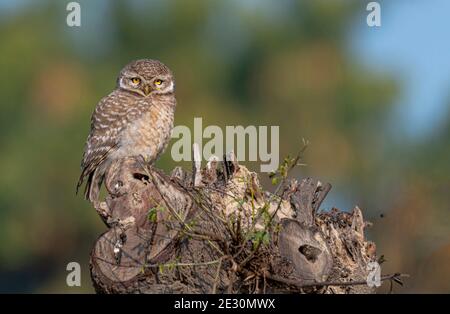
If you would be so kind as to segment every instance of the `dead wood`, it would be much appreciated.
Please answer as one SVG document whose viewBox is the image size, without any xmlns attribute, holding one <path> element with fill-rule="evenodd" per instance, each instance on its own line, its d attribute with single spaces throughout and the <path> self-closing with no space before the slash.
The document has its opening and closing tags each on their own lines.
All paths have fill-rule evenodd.
<svg viewBox="0 0 450 314">
<path fill-rule="evenodd" d="M 284 178 L 276 194 L 263 191 L 259 183 L 257 175 L 238 163 L 233 154 L 227 154 L 221 163 L 214 157 L 209 160 L 207 166 L 202 170 L 198 159 L 194 163 L 192 175 L 177 167 L 169 177 L 154 167 L 145 165 L 141 159 L 128 158 L 113 164 L 107 173 L 106 184 L 108 195 L 105 201 L 94 205 L 109 229 L 98 238 L 91 253 L 91 276 L 97 293 L 278 293 L 282 292 L 301 293 L 373 293 L 374 289 L 364 284 L 368 275 L 367 264 L 376 260 L 375 244 L 365 239 L 364 230 L 366 225 L 360 209 L 356 207 L 350 212 L 343 212 L 336 209 L 327 212 L 319 210 L 322 202 L 331 188 L 330 184 L 307 178 L 297 181 Z"/>
</svg>

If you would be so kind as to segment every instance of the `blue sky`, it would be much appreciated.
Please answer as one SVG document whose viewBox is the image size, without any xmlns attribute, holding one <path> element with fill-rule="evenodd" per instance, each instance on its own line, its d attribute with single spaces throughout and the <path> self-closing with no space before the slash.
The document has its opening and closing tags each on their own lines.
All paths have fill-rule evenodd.
<svg viewBox="0 0 450 314">
<path fill-rule="evenodd" d="M 446 121 L 449 114 L 450 98 L 450 0 L 396 0 L 381 3 L 382 26 L 378 28 L 371 28 L 361 25 L 366 22 L 363 18 L 352 25 L 351 50 L 355 57 L 373 70 L 388 73 L 400 81 L 400 94 L 390 122 L 390 131 L 397 136 L 398 140 L 408 139 L 418 141 L 426 140 L 442 127 Z"/>
</svg>

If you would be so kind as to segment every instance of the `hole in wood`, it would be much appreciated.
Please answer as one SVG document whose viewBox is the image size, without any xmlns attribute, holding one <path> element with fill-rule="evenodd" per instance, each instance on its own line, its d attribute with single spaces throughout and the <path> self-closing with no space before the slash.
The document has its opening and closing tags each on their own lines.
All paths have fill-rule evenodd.
<svg viewBox="0 0 450 314">
<path fill-rule="evenodd" d="M 305 257 L 308 261 L 313 263 L 316 262 L 316 261 L 318 257 L 322 252 L 321 250 L 313 246 L 306 244 L 305 245 L 301 245 L 298 250 L 301 254 L 305 256 Z"/>
<path fill-rule="evenodd" d="M 145 174 L 139 173 L 133 173 L 133 178 L 141 181 L 149 181 L 149 176 Z"/>
</svg>

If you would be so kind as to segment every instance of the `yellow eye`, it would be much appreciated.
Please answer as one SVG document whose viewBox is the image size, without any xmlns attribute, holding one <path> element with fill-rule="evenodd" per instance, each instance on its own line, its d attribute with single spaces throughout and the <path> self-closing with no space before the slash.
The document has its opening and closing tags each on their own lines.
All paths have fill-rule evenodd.
<svg viewBox="0 0 450 314">
<path fill-rule="evenodd" d="M 135 77 L 131 79 L 132 83 L 136 85 L 138 85 L 141 81 L 141 79 L 136 77 Z"/>
<path fill-rule="evenodd" d="M 154 84 L 157 85 L 161 85 L 163 81 L 159 79 L 158 79 L 154 81 Z"/>
</svg>

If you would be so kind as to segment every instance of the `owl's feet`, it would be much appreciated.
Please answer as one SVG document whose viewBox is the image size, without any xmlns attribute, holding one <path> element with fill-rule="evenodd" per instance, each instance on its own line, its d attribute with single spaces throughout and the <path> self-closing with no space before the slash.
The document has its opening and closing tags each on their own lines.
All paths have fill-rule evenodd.
<svg viewBox="0 0 450 314">
<path fill-rule="evenodd" d="M 142 169 L 142 171 L 133 173 L 133 177 L 141 181 L 150 181 L 149 168 L 152 164 L 152 160 L 147 156 L 139 155 L 136 159 L 138 163 Z"/>
<path fill-rule="evenodd" d="M 138 163 L 145 169 L 143 170 L 147 170 L 147 168 L 151 165 L 153 161 L 151 157 L 150 159 L 150 156 L 139 155 L 137 158 Z"/>
</svg>

